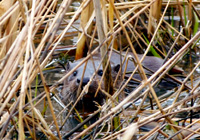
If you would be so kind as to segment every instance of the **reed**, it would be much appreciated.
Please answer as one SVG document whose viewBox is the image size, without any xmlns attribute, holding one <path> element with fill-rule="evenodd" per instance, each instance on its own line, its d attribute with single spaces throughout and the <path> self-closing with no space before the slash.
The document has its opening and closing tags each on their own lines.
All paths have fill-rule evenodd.
<svg viewBox="0 0 200 140">
<path fill-rule="evenodd" d="M 34 139 L 68 139 L 79 139 L 77 138 L 90 139 L 162 139 L 184 139 L 195 138 L 194 134 L 199 134 L 199 119 L 195 117 L 199 111 L 199 60 L 190 62 L 190 66 L 187 70 L 183 65 L 184 72 L 178 75 L 172 75 L 170 70 L 175 66 L 182 64 L 189 55 L 191 60 L 193 58 L 198 58 L 199 45 L 199 15 L 196 7 L 200 4 L 199 1 L 183 0 L 172 1 L 168 0 L 116 1 L 112 0 L 108 1 L 92 0 L 77 1 L 67 0 L 60 1 L 56 0 L 29 0 L 25 1 L 1 0 L 0 5 L 0 100 L 0 139 L 25 139 L 29 138 Z M 89 114 L 76 109 L 76 105 L 83 97 L 88 89 L 89 83 L 79 93 L 76 101 L 71 101 L 68 105 L 64 105 L 59 97 L 63 83 L 71 74 L 82 65 L 87 66 L 87 62 L 96 52 L 101 54 L 101 63 L 91 78 L 90 83 L 94 78 L 101 65 L 103 65 L 103 75 L 99 82 L 107 83 L 104 91 L 99 84 L 97 91 L 102 91 L 107 98 L 103 105 L 98 105 L 98 110 Z M 128 51 L 132 53 L 135 58 L 135 70 L 128 73 L 119 73 L 116 79 L 111 78 L 110 52 L 115 51 L 129 59 Z M 141 64 L 147 54 L 161 57 L 165 60 L 164 64 L 158 70 L 149 75 L 145 71 L 145 67 Z M 165 89 L 161 96 L 158 95 L 159 83 L 164 80 L 169 80 L 165 83 L 172 81 L 178 86 L 169 90 Z M 80 124 L 69 131 L 66 131 L 64 126 L 72 115 L 77 116 L 77 120 Z M 62 71 L 67 67 L 67 63 L 75 58 L 78 59 L 82 58 L 79 64 L 67 73 Z M 133 75 L 137 73 L 141 75 L 141 80 L 134 80 Z M 128 89 L 132 89 L 128 95 L 121 98 Z M 97 120 L 91 124 L 87 122 L 98 116 Z M 136 53 L 144 53 L 143 57 L 139 59 Z M 128 65 L 126 59 L 122 59 L 121 63 Z M 121 78 L 121 83 L 116 86 L 118 78 Z M 131 84 L 133 81 L 140 82 L 136 85 Z M 142 128 L 148 128 L 148 132 L 142 131 Z M 181 114 L 188 114 L 184 116 Z"/>
</svg>

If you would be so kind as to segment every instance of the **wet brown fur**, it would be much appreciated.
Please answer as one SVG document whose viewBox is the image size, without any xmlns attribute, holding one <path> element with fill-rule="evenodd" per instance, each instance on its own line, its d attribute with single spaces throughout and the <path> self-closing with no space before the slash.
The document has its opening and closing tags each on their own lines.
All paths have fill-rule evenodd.
<svg viewBox="0 0 200 140">
<path fill-rule="evenodd" d="M 88 109 L 88 107 L 90 111 L 93 111 L 97 109 L 97 108 L 94 102 L 98 102 L 96 103 L 101 104 L 104 102 L 106 96 L 105 95 L 100 89 L 96 97 L 94 96 L 98 87 L 101 77 L 101 73 L 98 73 L 102 71 L 102 65 L 92 80 L 87 93 L 84 93 L 83 97 L 81 99 L 78 103 L 76 107 L 78 109 L 84 109 L 82 108 Z M 62 100 L 66 105 L 71 102 L 73 103 L 77 100 L 78 96 L 77 92 L 80 84 L 80 83 L 76 81 L 80 81 L 83 73 L 84 68 L 84 64 L 76 70 L 76 72 L 71 75 L 65 80 L 63 90 L 61 94 Z M 94 57 L 93 55 L 93 59 L 89 59 L 87 65 L 85 73 L 83 78 L 85 78 L 87 84 L 88 79 L 90 79 L 97 68 L 100 64 L 101 58 L 99 55 L 95 55 Z M 142 64 L 146 67 L 154 71 L 158 69 L 162 66 L 163 60 L 159 58 L 150 56 L 146 56 Z M 110 61 L 112 69 L 112 78 L 115 80 L 117 74 L 119 70 L 120 62 L 120 55 L 116 53 L 113 52 L 111 56 L 111 60 Z M 73 63 L 69 63 L 66 68 L 66 72 L 68 72 L 74 67 L 82 61 L 82 59 L 79 60 Z M 132 61 L 128 61 L 128 66 L 126 71 L 133 71 L 135 67 L 133 62 Z M 101 89 L 104 89 L 104 84 L 103 79 L 101 83 L 100 82 Z M 138 74 L 134 76 L 134 78 L 141 79 L 139 75 Z M 119 78 L 117 83 L 116 86 L 119 86 L 120 80 L 122 78 Z M 122 71 L 124 71 L 124 69 L 125 65 L 122 66 Z M 142 55 L 138 55 L 139 59 L 143 56 Z M 150 73 L 148 72 L 146 71 L 146 73 Z M 83 85 L 81 89 L 83 89 Z"/>
</svg>

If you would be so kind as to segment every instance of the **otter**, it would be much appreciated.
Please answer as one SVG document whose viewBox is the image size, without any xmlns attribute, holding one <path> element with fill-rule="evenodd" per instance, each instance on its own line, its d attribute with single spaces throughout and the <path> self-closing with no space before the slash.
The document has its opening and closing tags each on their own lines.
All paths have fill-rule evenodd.
<svg viewBox="0 0 200 140">
<path fill-rule="evenodd" d="M 61 98 L 63 102 L 63 103 L 67 105 L 70 101 L 74 102 L 77 100 L 78 96 L 77 92 L 80 85 L 81 90 L 83 89 L 86 84 L 90 81 L 91 82 L 88 89 L 87 94 L 86 92 L 76 106 L 76 109 L 83 109 L 87 111 L 92 112 L 97 109 L 96 104 L 97 103 L 101 105 L 102 105 L 106 96 L 105 95 L 100 89 L 95 97 L 96 92 L 99 84 L 100 83 L 101 89 L 104 89 L 104 81 L 100 82 L 100 80 L 103 74 L 103 71 L 102 66 L 97 70 L 98 66 L 101 65 L 101 59 L 100 55 L 98 54 L 97 54 L 88 60 L 85 72 L 82 81 L 82 85 L 81 83 L 81 79 L 83 74 L 84 66 L 84 65 L 80 66 L 77 70 L 64 81 L 63 89 L 61 94 Z M 123 60 L 124 56 L 121 57 L 120 54 L 116 53 L 117 52 L 112 52 L 110 61 L 112 72 L 112 78 L 115 80 L 120 68 L 121 67 L 123 72 L 125 71 L 125 63 L 121 66 L 121 60 Z M 164 60 L 160 58 L 152 56 L 145 56 L 145 58 L 142 63 L 143 66 L 155 72 L 156 71 L 163 65 Z M 66 68 L 66 72 L 68 72 L 74 67 L 82 61 L 82 59 L 81 59 L 71 63 L 67 64 Z M 126 60 L 128 60 L 128 64 L 126 68 L 126 72 L 132 72 L 135 68 L 133 61 L 127 59 L 126 57 Z M 136 74 L 132 77 L 141 80 L 140 75 Z M 151 71 L 145 70 L 146 75 L 151 74 L 153 73 Z M 138 55 L 139 59 L 141 59 L 143 55 L 139 54 Z M 90 79 L 93 75 L 96 71 L 96 74 L 93 79 Z M 119 77 L 116 84 L 118 84 L 121 82 Z M 133 56 L 131 52 L 127 54 Z"/>
</svg>

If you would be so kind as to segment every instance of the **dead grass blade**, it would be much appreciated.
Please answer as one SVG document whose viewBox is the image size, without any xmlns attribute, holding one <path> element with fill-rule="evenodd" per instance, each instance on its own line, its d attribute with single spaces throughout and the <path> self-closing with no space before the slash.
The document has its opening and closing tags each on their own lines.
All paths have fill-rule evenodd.
<svg viewBox="0 0 200 140">
<path fill-rule="evenodd" d="M 200 31 L 198 31 L 199 1 L 184 1 L 180 0 L 174 1 L 150 0 L 134 1 L 114 1 L 86 0 L 82 1 L 62 0 L 48 0 L 24 1 L 2 0 L 0 4 L 0 116 L 0 139 L 24 139 L 28 138 L 37 139 L 86 139 L 135 139 L 188 139 L 198 137 L 199 133 L 199 87 L 200 83 L 199 66 L 199 45 Z M 153 70 L 157 65 L 149 55 L 157 55 L 163 58 L 162 63 L 157 70 Z M 87 97 L 92 104 L 88 108 L 84 108 L 84 102 L 82 110 L 78 107 Z M 65 96 L 69 102 L 65 103 L 61 97 L 64 88 L 69 89 Z M 83 73 L 80 80 L 75 78 L 77 71 Z M 77 84 L 83 82 L 85 77 L 90 80 L 83 86 Z M 102 93 L 102 102 L 97 102 L 96 97 Z M 98 110 L 86 111 L 95 106 Z M 178 64 L 183 70 L 175 69 Z M 195 12 L 195 22 L 191 20 Z M 91 85 L 95 83 L 95 88 L 91 90 Z M 69 122 L 73 123 L 73 127 L 69 128 Z M 83 58 L 79 59 L 83 54 L 88 54 Z M 170 74 L 174 70 L 180 73 Z M 83 51 L 84 47 L 88 48 L 87 52 Z M 116 61 L 112 56 L 117 54 Z M 195 31 L 191 30 L 195 24 Z M 91 62 L 93 67 L 88 67 Z M 75 58 L 80 60 L 71 61 Z M 133 64 L 130 71 L 130 64 Z M 86 77 L 89 72 L 90 77 Z M 146 66 L 147 58 L 149 60 Z"/>
</svg>

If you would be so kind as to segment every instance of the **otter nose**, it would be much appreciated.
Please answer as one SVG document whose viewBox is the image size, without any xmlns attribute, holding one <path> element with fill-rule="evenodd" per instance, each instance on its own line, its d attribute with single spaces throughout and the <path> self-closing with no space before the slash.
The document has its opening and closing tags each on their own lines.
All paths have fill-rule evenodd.
<svg viewBox="0 0 200 140">
<path fill-rule="evenodd" d="M 88 78 L 83 78 L 82 83 L 82 87 L 83 87 L 88 83 L 90 79 Z M 80 84 L 80 81 L 82 80 L 78 79 L 77 78 L 77 83 Z"/>
</svg>

